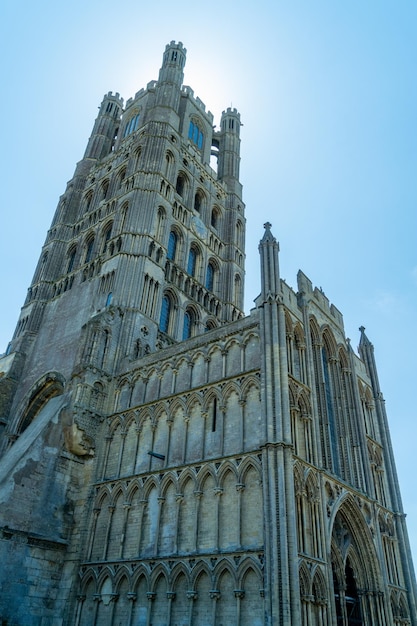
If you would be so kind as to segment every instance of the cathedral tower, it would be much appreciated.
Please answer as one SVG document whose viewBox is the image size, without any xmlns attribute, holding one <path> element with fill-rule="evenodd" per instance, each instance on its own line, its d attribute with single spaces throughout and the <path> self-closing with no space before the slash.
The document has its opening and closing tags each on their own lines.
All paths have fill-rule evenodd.
<svg viewBox="0 0 417 626">
<path fill-rule="evenodd" d="M 260 243 L 260 293 L 249 316 L 243 316 L 245 216 L 239 177 L 241 116 L 234 107 L 224 110 L 217 131 L 211 114 L 183 81 L 186 51 L 181 42 L 166 45 L 159 76 L 125 103 L 118 93 L 104 95 L 85 152 L 59 201 L 13 337 L 0 362 L 0 622 L 16 626 L 116 626 L 202 626 L 222 624 L 244 626 L 417 626 L 415 581 L 384 401 L 380 390 L 373 347 L 362 328 L 358 355 L 345 335 L 342 314 L 300 270 L 296 292 L 279 277 L 279 245 L 268 221 Z"/>
</svg>

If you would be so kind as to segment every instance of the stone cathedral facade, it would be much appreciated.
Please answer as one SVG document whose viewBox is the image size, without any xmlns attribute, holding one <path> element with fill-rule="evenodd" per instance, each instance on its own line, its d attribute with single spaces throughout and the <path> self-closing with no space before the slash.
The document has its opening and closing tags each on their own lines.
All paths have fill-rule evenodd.
<svg viewBox="0 0 417 626">
<path fill-rule="evenodd" d="M 417 625 L 415 581 L 384 403 L 379 384 L 373 348 L 362 327 L 358 355 L 344 335 L 342 315 L 301 271 L 296 292 L 280 279 L 278 245 L 267 222 L 259 245 L 261 276 L 260 293 L 249 316 L 243 316 L 245 217 L 239 173 L 241 117 L 235 108 L 224 111 L 217 130 L 211 114 L 183 81 L 186 51 L 180 42 L 167 44 L 158 78 L 125 103 L 118 94 L 108 93 L 103 99 L 85 154 L 61 197 L 12 340 L 0 362 L 0 623 L 9 626 L 390 626 Z"/>
</svg>

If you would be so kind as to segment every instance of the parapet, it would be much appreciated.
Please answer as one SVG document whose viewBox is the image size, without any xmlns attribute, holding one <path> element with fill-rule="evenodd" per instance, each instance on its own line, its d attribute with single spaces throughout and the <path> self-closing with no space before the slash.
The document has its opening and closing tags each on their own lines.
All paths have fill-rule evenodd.
<svg viewBox="0 0 417 626">
<path fill-rule="evenodd" d="M 297 281 L 299 294 L 304 296 L 307 300 L 314 301 L 319 308 L 328 315 L 330 315 L 341 328 L 344 329 L 343 315 L 335 305 L 331 304 L 321 287 L 313 287 L 312 282 L 300 269 L 297 275 Z"/>
</svg>

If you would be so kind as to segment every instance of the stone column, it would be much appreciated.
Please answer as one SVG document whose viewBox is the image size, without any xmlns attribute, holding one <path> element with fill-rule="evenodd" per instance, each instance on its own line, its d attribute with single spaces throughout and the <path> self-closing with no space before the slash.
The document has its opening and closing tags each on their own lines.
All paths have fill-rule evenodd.
<svg viewBox="0 0 417 626">
<path fill-rule="evenodd" d="M 106 532 L 104 544 L 103 549 L 103 554 L 102 559 L 105 560 L 107 555 L 109 537 L 110 535 L 110 531 L 112 522 L 112 518 L 115 508 L 114 506 L 108 506 L 109 514 Z"/>
<path fill-rule="evenodd" d="M 193 626 L 193 605 L 195 600 L 197 600 L 198 596 L 197 591 L 193 590 L 189 590 L 188 592 L 187 590 L 187 597 L 190 601 L 189 607 L 189 611 L 188 626 Z"/>
<path fill-rule="evenodd" d="M 167 600 L 168 598 L 167 617 L 167 623 L 171 625 L 171 622 L 172 602 L 175 600 L 176 594 L 174 591 L 171 590 L 166 592 Z"/>
<path fill-rule="evenodd" d="M 94 543 L 96 532 L 96 528 L 97 524 L 98 516 L 101 510 L 100 508 L 96 507 L 93 510 L 93 520 L 87 552 L 87 560 L 91 560 Z"/>
<path fill-rule="evenodd" d="M 75 621 L 74 626 L 79 626 L 83 605 L 85 601 L 86 597 L 86 595 L 85 594 L 81 594 L 77 596 L 77 605 L 76 610 Z"/>
<path fill-rule="evenodd" d="M 240 589 L 241 590 L 234 590 L 234 594 L 237 602 L 236 610 L 237 614 L 237 622 L 236 620 L 237 625 L 240 625 L 241 617 L 241 601 L 245 596 L 245 591 Z"/>
<path fill-rule="evenodd" d="M 210 597 L 212 600 L 212 618 L 211 622 L 214 626 L 216 623 L 216 609 L 217 601 L 220 597 L 220 595 L 221 595 L 219 590 L 211 590 L 209 593 Z"/>
<path fill-rule="evenodd" d="M 148 609 L 146 626 L 151 626 L 151 618 L 152 608 L 152 604 L 156 597 L 156 593 L 154 592 L 147 592 L 148 605 Z"/>
<path fill-rule="evenodd" d="M 203 492 L 198 490 L 193 492 L 196 498 L 196 521 L 195 528 L 194 547 L 194 551 L 197 551 L 198 549 L 199 525 L 200 527 L 200 504 L 203 493 Z"/>
<path fill-rule="evenodd" d="M 127 596 L 128 600 L 130 603 L 129 613 L 128 622 L 127 626 L 132 626 L 132 621 L 133 615 L 134 605 L 137 599 L 137 594 L 134 592 L 128 592 Z"/>
</svg>

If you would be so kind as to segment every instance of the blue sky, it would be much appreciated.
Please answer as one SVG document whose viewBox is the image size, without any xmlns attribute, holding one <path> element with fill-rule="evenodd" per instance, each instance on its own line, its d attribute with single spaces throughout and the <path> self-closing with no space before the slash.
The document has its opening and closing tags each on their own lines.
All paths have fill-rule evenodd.
<svg viewBox="0 0 417 626">
<path fill-rule="evenodd" d="M 297 269 L 301 269 L 343 313 L 346 333 L 355 349 L 359 340 L 358 326 L 364 325 L 369 339 L 374 343 L 381 385 L 386 404 L 414 558 L 417 564 L 417 501 L 414 484 L 417 414 L 411 391 L 416 383 L 417 245 L 417 136 L 417 2 L 312 0 L 240 2 L 157 2 L 78 0 L 70 2 L 4 0 L 0 9 L 0 35 L 3 93 L 0 103 L 3 142 L 1 175 L 2 200 L 0 282 L 3 303 L 0 316 L 0 351 L 4 350 L 12 334 L 59 197 L 83 153 L 103 94 L 117 90 L 126 100 L 158 74 L 165 44 L 171 40 L 182 41 L 188 50 L 185 80 L 213 113 L 218 125 L 221 111 L 232 104 L 243 116 L 241 177 L 246 205 L 247 239 L 246 312 L 259 292 L 258 243 L 267 220 L 280 243 L 281 276 L 295 289 Z"/>
</svg>

